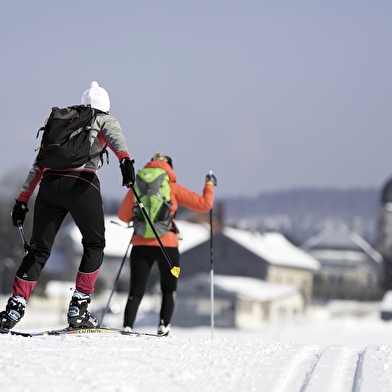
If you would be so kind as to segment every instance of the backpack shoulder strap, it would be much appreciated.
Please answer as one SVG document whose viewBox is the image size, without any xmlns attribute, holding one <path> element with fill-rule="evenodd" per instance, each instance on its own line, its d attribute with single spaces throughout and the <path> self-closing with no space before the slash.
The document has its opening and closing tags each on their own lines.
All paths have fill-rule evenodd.
<svg viewBox="0 0 392 392">
<path fill-rule="evenodd" d="M 104 162 L 103 156 L 106 155 L 106 163 L 109 164 L 109 155 L 107 147 L 107 145 L 105 144 L 101 151 L 91 155 L 91 159 L 96 158 L 94 157 L 100 156 L 100 159 L 103 164 Z M 97 116 L 100 112 L 99 110 L 95 110 L 94 108 L 90 108 L 92 109 L 92 118 L 89 126 L 86 126 L 86 130 L 91 130 L 93 126 L 95 120 Z M 86 107 L 82 105 L 81 105 L 81 107 Z"/>
</svg>

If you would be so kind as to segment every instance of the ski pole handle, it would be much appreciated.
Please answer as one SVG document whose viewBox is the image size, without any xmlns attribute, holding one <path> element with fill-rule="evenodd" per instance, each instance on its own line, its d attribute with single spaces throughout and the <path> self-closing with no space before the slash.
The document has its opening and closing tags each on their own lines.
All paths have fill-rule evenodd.
<svg viewBox="0 0 392 392">
<path fill-rule="evenodd" d="M 215 176 L 212 171 L 211 169 L 206 176 L 205 179 L 206 182 L 211 182 L 215 187 L 217 184 L 217 180 Z"/>
<path fill-rule="evenodd" d="M 24 232 L 23 227 L 20 220 L 19 222 L 18 220 L 17 225 L 18 223 L 18 228 L 22 242 L 25 245 L 27 243 Z"/>
<path fill-rule="evenodd" d="M 23 226 L 22 227 L 21 221 L 17 221 L 19 231 L 24 248 L 26 253 L 31 252 L 37 247 L 35 246 L 37 245 L 33 244 L 30 245 L 27 241 L 25 237 Z"/>
</svg>

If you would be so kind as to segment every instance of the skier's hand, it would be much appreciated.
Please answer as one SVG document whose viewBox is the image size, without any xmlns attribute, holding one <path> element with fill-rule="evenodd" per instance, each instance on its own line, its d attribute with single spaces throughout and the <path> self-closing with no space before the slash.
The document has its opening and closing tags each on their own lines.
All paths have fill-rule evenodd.
<svg viewBox="0 0 392 392">
<path fill-rule="evenodd" d="M 123 178 L 123 182 L 122 185 L 127 187 L 128 188 L 135 183 L 135 174 L 134 165 L 133 167 L 134 160 L 130 160 L 129 158 L 123 158 L 120 163 L 120 167 Z"/>
<path fill-rule="evenodd" d="M 213 172 L 209 172 L 206 176 L 205 179 L 206 183 L 210 182 L 211 183 L 215 186 L 217 185 L 217 180 L 214 174 L 211 173 Z"/>
<path fill-rule="evenodd" d="M 23 225 L 25 218 L 26 214 L 29 210 L 26 203 L 16 200 L 16 202 L 13 208 L 13 210 L 11 214 L 12 220 L 13 225 L 17 227 L 19 224 Z"/>
</svg>

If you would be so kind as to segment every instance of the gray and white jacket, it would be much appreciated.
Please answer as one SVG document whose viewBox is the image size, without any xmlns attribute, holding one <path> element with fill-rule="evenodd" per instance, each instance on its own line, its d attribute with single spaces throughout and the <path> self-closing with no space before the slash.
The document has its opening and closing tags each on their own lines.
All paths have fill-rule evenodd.
<svg viewBox="0 0 392 392">
<path fill-rule="evenodd" d="M 95 157 L 80 167 L 76 168 L 61 170 L 56 170 L 56 172 L 84 171 L 95 172 L 101 167 L 103 162 L 99 153 L 106 146 L 111 150 L 120 161 L 124 158 L 130 158 L 126 141 L 119 123 L 113 116 L 102 112 L 98 112 L 90 133 L 90 140 L 91 146 L 90 151 L 90 155 Z M 35 160 L 32 166 L 18 196 L 18 200 L 27 204 L 36 187 L 41 180 L 43 175 L 46 170 L 50 170 L 50 168 L 40 167 Z"/>
</svg>

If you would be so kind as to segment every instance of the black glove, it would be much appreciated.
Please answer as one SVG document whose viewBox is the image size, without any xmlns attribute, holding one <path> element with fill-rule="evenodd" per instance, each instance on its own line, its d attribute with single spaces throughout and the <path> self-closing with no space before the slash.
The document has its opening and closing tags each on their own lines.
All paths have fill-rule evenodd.
<svg viewBox="0 0 392 392">
<path fill-rule="evenodd" d="M 213 173 L 211 172 L 206 175 L 205 180 L 207 182 L 211 182 L 215 185 L 213 186 L 217 186 L 217 180 L 215 176 L 215 175 L 211 174 Z"/>
<path fill-rule="evenodd" d="M 133 167 L 134 160 L 130 160 L 129 158 L 123 158 L 120 163 L 120 167 L 122 174 L 123 178 L 123 182 L 122 185 L 127 187 L 128 188 L 135 183 L 135 174 L 134 165 Z"/>
<path fill-rule="evenodd" d="M 13 208 L 13 210 L 11 214 L 12 220 L 13 225 L 17 227 L 19 224 L 23 225 L 25 218 L 26 214 L 29 210 L 26 203 L 16 200 L 16 202 Z"/>
</svg>

